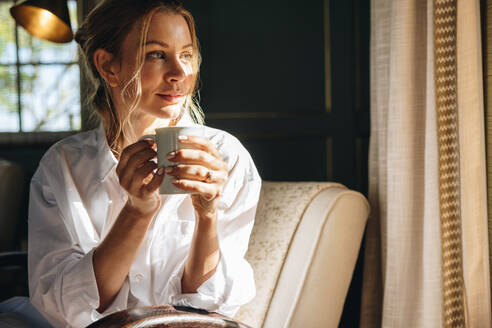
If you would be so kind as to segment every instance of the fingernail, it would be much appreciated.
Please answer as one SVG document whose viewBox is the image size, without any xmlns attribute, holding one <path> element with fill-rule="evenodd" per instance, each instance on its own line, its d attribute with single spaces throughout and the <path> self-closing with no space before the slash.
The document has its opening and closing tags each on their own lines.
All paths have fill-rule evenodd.
<svg viewBox="0 0 492 328">
<path fill-rule="evenodd" d="M 181 135 L 177 137 L 179 138 L 177 139 L 182 140 L 188 140 L 188 136 Z"/>
<path fill-rule="evenodd" d="M 176 154 L 176 152 L 171 152 L 169 153 L 168 153 L 166 157 L 169 159 L 174 158 Z"/>
<path fill-rule="evenodd" d="M 164 169 L 165 168 L 161 167 L 157 170 L 157 174 L 160 175 L 162 175 L 164 171 Z"/>
<path fill-rule="evenodd" d="M 167 173 L 171 173 L 173 171 L 173 167 L 169 166 L 165 168 L 165 172 Z"/>
</svg>

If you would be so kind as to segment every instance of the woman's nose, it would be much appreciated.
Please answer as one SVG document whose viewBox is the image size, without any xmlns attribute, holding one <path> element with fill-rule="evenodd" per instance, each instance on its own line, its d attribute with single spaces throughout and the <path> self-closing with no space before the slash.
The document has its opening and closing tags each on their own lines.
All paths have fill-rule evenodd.
<svg viewBox="0 0 492 328">
<path fill-rule="evenodd" d="M 167 73 L 166 74 L 166 81 L 170 83 L 181 82 L 185 79 L 186 75 L 186 68 L 184 64 L 178 59 L 175 59 L 169 62 L 169 69 Z"/>
</svg>

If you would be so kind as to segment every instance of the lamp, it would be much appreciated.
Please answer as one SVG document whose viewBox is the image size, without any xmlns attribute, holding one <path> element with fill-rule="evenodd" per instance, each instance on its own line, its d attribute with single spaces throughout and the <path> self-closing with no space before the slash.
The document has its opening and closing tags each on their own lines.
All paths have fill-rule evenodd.
<svg viewBox="0 0 492 328">
<path fill-rule="evenodd" d="M 70 42 L 73 38 L 68 9 L 66 0 L 24 0 L 10 8 L 10 12 L 18 24 L 22 26 L 32 35 L 39 38 L 59 43 L 63 43 Z"/>
</svg>

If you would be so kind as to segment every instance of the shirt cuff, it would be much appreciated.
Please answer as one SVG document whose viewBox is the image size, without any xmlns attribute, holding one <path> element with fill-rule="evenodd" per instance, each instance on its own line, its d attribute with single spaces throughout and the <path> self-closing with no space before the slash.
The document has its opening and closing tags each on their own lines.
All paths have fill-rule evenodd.
<svg viewBox="0 0 492 328">
<path fill-rule="evenodd" d="M 196 293 L 187 293 L 183 294 L 181 288 L 181 282 L 186 258 L 177 268 L 169 281 L 168 289 L 169 295 L 168 303 L 179 306 L 184 306 L 202 309 L 212 312 L 218 312 L 220 305 L 224 302 L 224 298 L 226 282 L 226 278 L 222 254 L 219 261 L 219 262 L 213 275 L 199 286 Z"/>
<path fill-rule="evenodd" d="M 87 304 L 92 308 L 96 309 L 99 305 L 99 295 L 95 276 L 94 272 L 93 261 L 93 256 L 95 249 L 95 247 L 83 256 L 73 268 L 69 274 L 77 275 L 80 280 L 69 280 L 72 281 L 77 281 L 78 288 L 74 289 L 80 293 L 79 294 L 83 301 Z M 83 286 L 85 288 L 79 288 Z"/>
<path fill-rule="evenodd" d="M 95 247 L 80 259 L 73 271 L 75 271 L 80 280 L 80 285 L 85 287 L 78 289 L 79 294 L 82 302 L 89 305 L 90 309 L 90 318 L 91 322 L 79 322 L 85 326 L 100 319 L 110 313 L 123 310 L 126 308 L 129 290 L 128 281 L 124 282 L 120 290 L 110 305 L 102 312 L 98 312 L 97 310 L 100 304 L 99 292 L 97 286 L 93 263 L 93 256 L 95 249 Z M 74 322 L 78 322 L 77 317 L 79 313 L 83 313 L 84 304 L 80 304 L 80 307 L 73 307 L 75 313 L 68 316 L 74 318 Z M 77 298 L 73 298 L 74 302 Z M 70 281 L 74 281 L 72 278 Z"/>
<path fill-rule="evenodd" d="M 57 292 L 54 288 L 50 292 L 42 295 L 40 300 L 36 297 L 37 301 L 41 303 L 40 308 L 34 300 L 31 301 L 39 311 L 43 313 L 50 323 L 55 326 L 65 326 L 69 323 L 76 326 L 86 326 L 102 317 L 96 310 L 99 305 L 99 296 L 93 268 L 93 256 L 94 248 L 86 254 L 66 267 L 66 271 L 62 274 L 59 274 L 58 280 L 62 278 L 64 285 L 58 281 L 54 284 L 63 288 Z M 41 279 L 41 285 L 43 285 L 42 277 Z"/>
</svg>

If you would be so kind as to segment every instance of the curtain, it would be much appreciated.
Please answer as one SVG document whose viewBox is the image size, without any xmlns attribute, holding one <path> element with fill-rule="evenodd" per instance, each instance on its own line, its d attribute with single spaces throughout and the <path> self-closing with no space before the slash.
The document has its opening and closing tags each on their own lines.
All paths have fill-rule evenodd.
<svg viewBox="0 0 492 328">
<path fill-rule="evenodd" d="M 371 0 L 371 135 L 369 157 L 369 199 L 373 210 L 367 225 L 361 313 L 361 327 L 444 327 L 443 301 L 442 272 L 441 213 L 439 195 L 439 160 L 436 105 L 434 52 L 434 5 L 432 0 Z M 457 0 L 456 5 L 456 101 L 459 154 L 459 173 L 458 184 L 461 224 L 462 277 L 464 284 L 461 289 L 464 300 L 463 309 L 468 327 L 491 327 L 490 279 L 488 246 L 483 99 L 480 29 L 480 13 L 478 0 Z"/>
<path fill-rule="evenodd" d="M 491 284 L 492 282 L 492 0 L 486 0 L 486 8 L 482 8 L 486 11 L 486 21 L 485 19 L 486 27 L 486 36 L 485 40 L 486 44 L 486 60 L 484 60 L 486 68 L 486 111 L 486 123 L 487 167 L 487 191 L 488 207 L 489 251 L 489 261 L 491 276 Z"/>
</svg>

